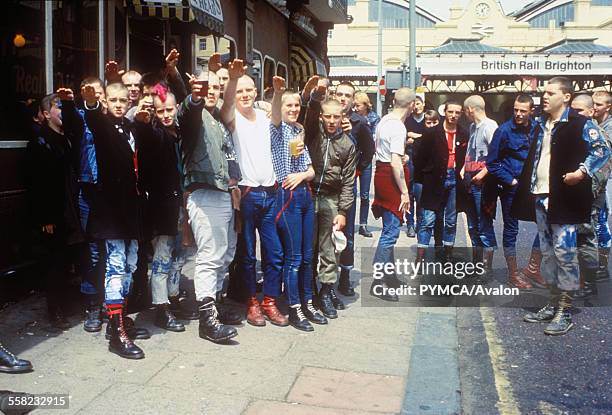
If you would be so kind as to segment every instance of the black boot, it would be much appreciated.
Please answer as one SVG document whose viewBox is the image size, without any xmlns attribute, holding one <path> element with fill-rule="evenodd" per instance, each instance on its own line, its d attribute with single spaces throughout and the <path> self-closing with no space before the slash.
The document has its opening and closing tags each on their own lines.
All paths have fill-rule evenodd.
<svg viewBox="0 0 612 415">
<path fill-rule="evenodd" d="M 95 302 L 90 302 L 86 309 L 86 318 L 83 327 L 85 331 L 90 332 L 99 332 L 102 327 L 102 309 L 101 305 Z"/>
<path fill-rule="evenodd" d="M 218 319 L 218 314 L 214 299 L 210 297 L 205 297 L 203 301 L 197 303 L 200 314 L 199 327 L 199 335 L 201 338 L 209 340 L 215 343 L 225 342 L 238 335 L 236 328 L 230 326 L 221 324 Z"/>
<path fill-rule="evenodd" d="M 329 292 L 332 302 L 333 305 L 336 310 L 343 310 L 346 308 L 343 302 L 337 295 L 333 286 L 332 284 L 332 286 L 329 291 Z"/>
<path fill-rule="evenodd" d="M 563 335 L 573 328 L 573 324 L 571 316 L 572 298 L 568 291 L 560 294 L 557 308 L 554 317 L 544 330 L 544 333 L 548 335 Z"/>
<path fill-rule="evenodd" d="M 190 309 L 185 306 L 181 304 L 179 295 L 173 297 L 169 297 L 170 305 L 169 307 L 171 312 L 178 318 L 184 320 L 199 320 L 199 314 L 196 310 Z"/>
<path fill-rule="evenodd" d="M 346 269 L 341 269 L 338 285 L 338 290 L 343 296 L 351 297 L 355 295 L 355 292 L 351 285 L 350 280 L 350 271 Z"/>
<path fill-rule="evenodd" d="M 108 307 L 110 332 L 109 347 L 109 351 L 127 359 L 141 359 L 145 357 L 143 350 L 134 344 L 128 335 L 126 331 L 122 313 L 123 305 L 109 305 Z"/>
<path fill-rule="evenodd" d="M 302 304 L 302 311 L 308 320 L 314 323 L 323 325 L 328 323 L 327 319 L 314 307 L 312 299 L 307 302 Z"/>
<path fill-rule="evenodd" d="M 289 307 L 288 312 L 289 317 L 288 318 L 289 324 L 299 330 L 304 331 L 310 332 L 315 331 L 313 327 L 305 316 L 301 309 L 300 305 L 294 305 Z"/>
<path fill-rule="evenodd" d="M 395 293 L 393 294 L 389 294 L 388 289 L 391 288 L 387 284 L 383 279 L 374 279 L 371 286 L 370 291 L 370 295 L 381 299 L 387 301 L 396 302 L 400 301 L 398 297 Z"/>
<path fill-rule="evenodd" d="M 129 317 L 125 312 L 126 309 L 124 305 L 123 310 L 123 318 L 122 318 L 126 332 L 130 339 L 134 340 L 135 339 L 143 340 L 150 339 L 151 336 L 149 331 L 145 328 L 135 327 L 134 320 Z M 106 340 L 110 340 L 112 330 L 110 322 L 107 325 L 105 336 Z"/>
<path fill-rule="evenodd" d="M 581 267 L 582 273 L 584 280 L 583 288 L 582 288 L 575 292 L 573 298 L 578 299 L 587 299 L 593 296 L 597 296 L 598 292 L 597 287 L 597 275 L 598 269 L 593 269 L 585 267 Z"/>
<path fill-rule="evenodd" d="M 359 233 L 360 235 L 365 237 L 370 238 L 373 236 L 371 232 L 368 230 L 367 225 L 360 225 L 359 228 Z"/>
<path fill-rule="evenodd" d="M 174 315 L 170 310 L 168 304 L 160 304 L 155 307 L 157 308 L 156 317 L 154 323 L 156 326 L 169 331 L 177 332 L 181 332 L 185 331 L 184 325 L 178 321 Z"/>
<path fill-rule="evenodd" d="M 0 372 L 5 373 L 23 373 L 28 372 L 32 370 L 32 364 L 28 360 L 20 359 L 3 346 L 0 342 Z"/>
<path fill-rule="evenodd" d="M 337 318 L 337 312 L 332 301 L 332 298 L 330 293 L 332 289 L 333 284 L 323 284 L 319 293 L 319 307 L 324 316 L 328 318 L 333 319 Z"/>
</svg>

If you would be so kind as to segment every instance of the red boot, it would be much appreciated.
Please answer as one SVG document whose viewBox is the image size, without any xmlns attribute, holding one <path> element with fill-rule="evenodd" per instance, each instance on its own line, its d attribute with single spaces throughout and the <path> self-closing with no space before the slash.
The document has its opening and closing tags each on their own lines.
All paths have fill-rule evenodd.
<svg viewBox="0 0 612 415">
<path fill-rule="evenodd" d="M 248 298 L 247 303 L 247 322 L 254 326 L 265 326 L 265 320 L 257 298 L 253 296 L 253 297 Z"/>
<path fill-rule="evenodd" d="M 522 270 L 523 275 L 527 277 L 534 286 L 541 288 L 546 288 L 547 284 L 545 280 L 542 276 L 540 272 L 540 267 L 542 259 L 542 255 L 540 251 L 532 250 L 530 259 L 527 267 Z"/>
<path fill-rule="evenodd" d="M 508 269 L 509 279 L 509 283 L 517 288 L 522 289 L 528 290 L 533 288 L 532 284 L 530 283 L 529 279 L 524 276 L 519 272 L 517 264 L 516 257 L 511 256 L 507 256 L 506 259 Z"/>
</svg>

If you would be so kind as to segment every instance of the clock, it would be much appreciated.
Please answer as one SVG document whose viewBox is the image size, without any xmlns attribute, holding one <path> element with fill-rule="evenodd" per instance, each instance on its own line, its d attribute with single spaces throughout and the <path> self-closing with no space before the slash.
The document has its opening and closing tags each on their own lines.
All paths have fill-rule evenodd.
<svg viewBox="0 0 612 415">
<path fill-rule="evenodd" d="M 487 17 L 490 11 L 490 6 L 486 3 L 480 3 L 476 5 L 475 9 L 475 13 L 477 17 L 483 18 Z"/>
</svg>

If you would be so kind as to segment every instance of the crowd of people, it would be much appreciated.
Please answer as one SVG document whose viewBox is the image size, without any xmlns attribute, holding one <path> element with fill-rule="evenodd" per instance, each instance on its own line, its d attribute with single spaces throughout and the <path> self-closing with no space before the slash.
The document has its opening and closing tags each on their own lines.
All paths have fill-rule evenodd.
<svg viewBox="0 0 612 415">
<path fill-rule="evenodd" d="M 579 95 L 571 101 L 572 85 L 566 78 L 552 78 L 545 87 L 542 118 L 533 118 L 533 98 L 519 94 L 514 103 L 514 117 L 500 126 L 486 116 L 484 98 L 474 95 L 462 102 L 446 101 L 442 116 L 425 108 L 424 98 L 407 87 L 395 91 L 392 109 L 381 119 L 373 112 L 368 96 L 344 81 L 331 90 L 328 78 L 312 76 L 300 92 L 289 91 L 283 78 L 276 76 L 266 95 L 269 101 L 256 101 L 258 91 L 242 60 L 235 59 L 223 66 L 217 53 L 211 57 L 207 69 L 189 77 L 187 86 L 177 68 L 179 53 L 173 49 L 160 73 L 122 72 L 114 61 L 106 64 L 105 79 L 85 78 L 77 92 L 64 87 L 41 99 L 37 128 L 27 149 L 29 195 L 33 221 L 48 252 L 46 294 L 50 324 L 62 329 L 70 326 L 64 314 L 67 269 L 76 250 L 80 254 L 81 290 L 86 299 L 85 331 L 100 332 L 106 313 L 108 350 L 127 359 L 144 359 L 145 353 L 133 340 L 150 338 L 150 333 L 128 316 L 128 302 L 139 272 L 148 278 L 147 244 L 151 246 L 150 284 L 155 326 L 174 332 L 186 331 L 182 320 L 199 320 L 199 337 L 222 344 L 239 335 L 235 326 L 245 321 L 254 326 L 292 326 L 307 333 L 335 318 L 345 306 L 341 296 L 354 296 L 350 273 L 353 268 L 357 194 L 360 200 L 358 234 L 373 237 L 367 226 L 373 171 L 375 194 L 370 210 L 384 223 L 373 263 L 394 263 L 393 249 L 405 220 L 408 236 L 417 238 L 417 261 L 423 261 L 433 235 L 440 257 L 452 262 L 458 211 L 466 212 L 474 259 L 491 269 L 496 240 L 493 224 L 498 197 L 502 206 L 504 254 L 508 265 L 509 283 L 521 289 L 549 287 L 551 298 L 545 307 L 524 317 L 526 321 L 547 321 L 546 334 L 565 334 L 572 326 L 570 310 L 573 296 L 597 295 L 596 279 L 606 273 L 610 244 L 605 187 L 610 170 L 610 146 L 602 130 L 612 137 L 611 94 Z M 521 273 L 516 258 L 518 219 L 537 221 L 538 231 L 529 265 Z M 195 252 L 194 291 L 197 309 L 189 309 L 181 299 L 179 281 L 191 246 Z M 399 301 L 391 289 L 404 283 L 392 273 L 374 277 L 369 294 L 386 301 Z M 31 365 L 0 346 L 1 372 L 31 371 Z M 247 313 L 238 313 L 222 300 L 227 295 L 245 304 Z M 262 286 L 258 286 L 257 239 L 261 256 Z M 467 131 L 458 123 L 463 113 L 471 123 Z M 288 316 L 277 306 L 284 293 Z"/>
</svg>

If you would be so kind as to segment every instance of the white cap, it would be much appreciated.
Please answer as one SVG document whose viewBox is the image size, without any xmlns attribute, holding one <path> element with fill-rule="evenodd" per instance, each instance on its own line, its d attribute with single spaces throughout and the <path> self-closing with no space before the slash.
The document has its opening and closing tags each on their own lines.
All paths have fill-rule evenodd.
<svg viewBox="0 0 612 415">
<path fill-rule="evenodd" d="M 346 248 L 347 244 L 347 240 L 345 234 L 341 231 L 337 230 L 336 226 L 334 224 L 332 232 L 332 241 L 335 247 L 336 254 L 341 252 Z"/>
</svg>

